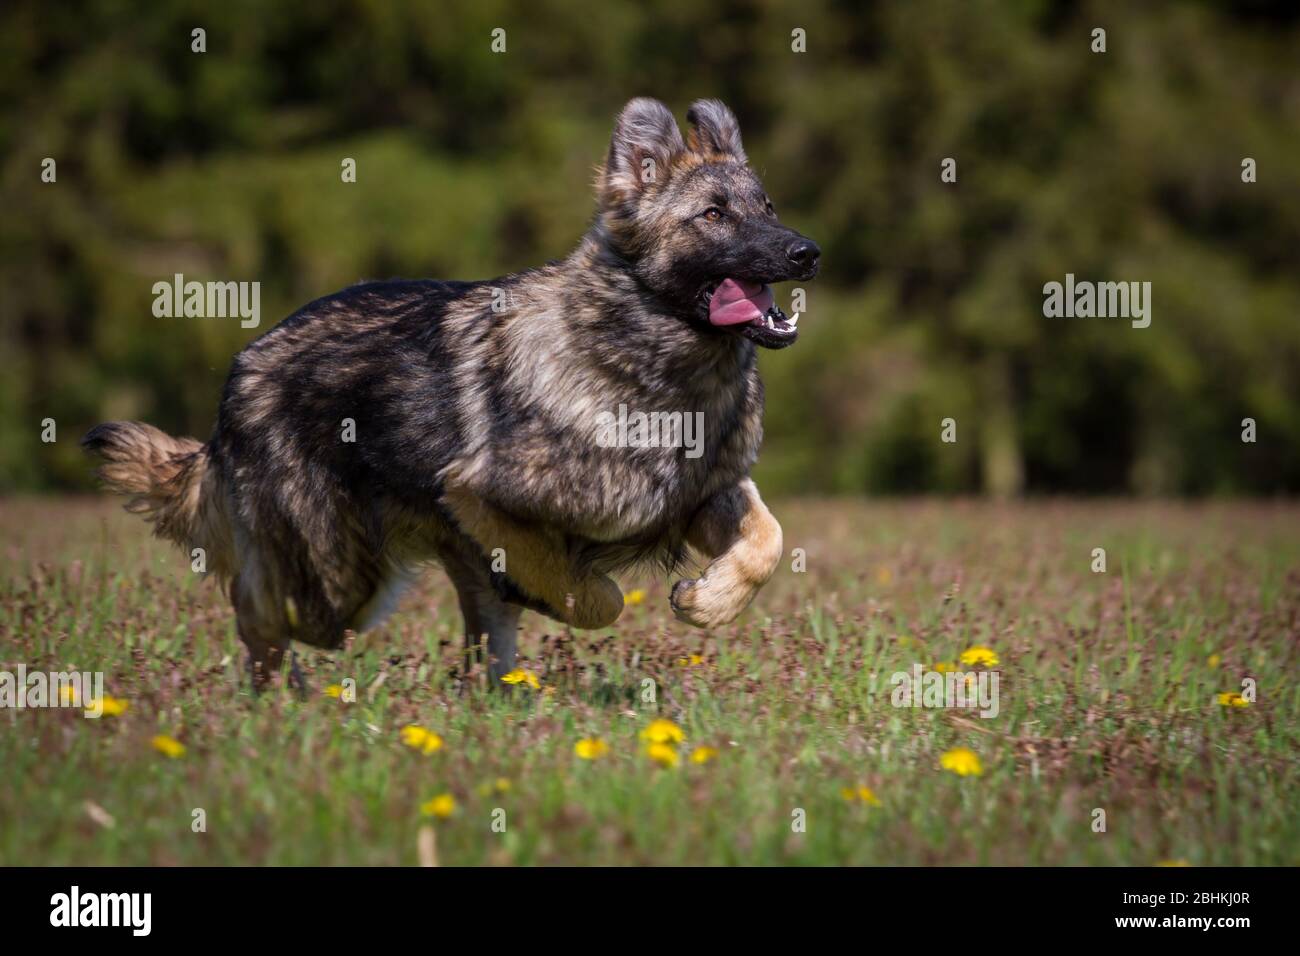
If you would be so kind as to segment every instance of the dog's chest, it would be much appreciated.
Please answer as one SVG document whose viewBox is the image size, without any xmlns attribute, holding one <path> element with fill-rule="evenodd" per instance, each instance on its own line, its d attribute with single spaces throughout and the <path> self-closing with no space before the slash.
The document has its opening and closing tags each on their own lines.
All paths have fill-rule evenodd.
<svg viewBox="0 0 1300 956">
<path fill-rule="evenodd" d="M 634 404 L 624 401 L 601 413 L 592 433 L 588 453 L 555 464 L 567 472 L 575 490 L 568 518 L 572 530 L 598 541 L 617 541 L 662 533 L 688 521 L 709 496 L 745 477 L 756 458 L 761 435 L 761 406 L 748 404 L 743 393 L 718 396 L 716 400 Z"/>
<path fill-rule="evenodd" d="M 473 430 L 470 471 L 481 496 L 511 514 L 603 543 L 654 537 L 688 521 L 709 496 L 743 478 L 755 460 L 761 439 L 762 391 L 750 353 L 740 352 L 701 361 L 690 353 L 646 356 L 644 366 L 612 367 L 571 355 L 561 362 L 540 340 L 533 351 L 516 348 L 487 375 L 481 366 L 470 377 L 475 386 L 462 403 L 463 421 L 484 424 Z"/>
</svg>

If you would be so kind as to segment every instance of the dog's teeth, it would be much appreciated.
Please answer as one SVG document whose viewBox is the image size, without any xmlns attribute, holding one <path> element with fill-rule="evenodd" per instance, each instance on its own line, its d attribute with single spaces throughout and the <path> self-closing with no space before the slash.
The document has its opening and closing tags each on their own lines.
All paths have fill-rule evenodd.
<svg viewBox="0 0 1300 956">
<path fill-rule="evenodd" d="M 792 327 L 796 327 L 797 323 L 800 313 L 796 313 L 788 319 L 788 324 Z"/>
</svg>

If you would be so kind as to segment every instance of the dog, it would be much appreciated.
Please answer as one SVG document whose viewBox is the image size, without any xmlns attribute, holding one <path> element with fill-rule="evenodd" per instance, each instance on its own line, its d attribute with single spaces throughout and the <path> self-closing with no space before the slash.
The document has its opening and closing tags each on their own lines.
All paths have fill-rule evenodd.
<svg viewBox="0 0 1300 956">
<path fill-rule="evenodd" d="M 693 552 L 705 570 L 673 584 L 669 603 L 679 621 L 712 629 L 735 620 L 775 571 L 783 553 L 782 532 L 749 476 L 762 439 L 763 388 L 756 367 L 756 348 L 781 349 L 798 339 L 798 323 L 775 304 L 771 283 L 814 278 L 821 258 L 817 244 L 782 224 L 745 154 L 736 117 L 717 99 L 692 104 L 686 140 L 663 103 L 637 97 L 620 112 L 597 181 L 597 213 L 575 251 L 563 260 L 489 281 L 398 280 L 362 283 L 310 303 L 249 344 L 233 361 L 210 441 L 173 437 L 141 422 L 110 422 L 93 427 L 81 444 L 103 460 L 98 475 L 164 538 L 204 553 L 208 571 L 227 584 L 256 690 L 280 673 L 293 640 L 326 649 L 381 621 L 422 565 L 441 564 L 457 591 L 468 644 L 481 661 L 484 643 L 493 686 L 515 667 L 518 619 L 527 608 L 579 629 L 606 628 L 618 619 L 625 602 L 614 576 L 646 565 L 678 573 Z M 675 440 L 597 441 L 599 431 L 629 408 L 636 415 L 679 413 L 700 424 L 692 452 Z"/>
</svg>

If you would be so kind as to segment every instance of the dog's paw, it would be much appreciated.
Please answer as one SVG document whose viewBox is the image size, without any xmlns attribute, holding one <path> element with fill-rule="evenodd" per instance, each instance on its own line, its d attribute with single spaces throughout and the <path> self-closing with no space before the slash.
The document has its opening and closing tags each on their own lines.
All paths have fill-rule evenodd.
<svg viewBox="0 0 1300 956">
<path fill-rule="evenodd" d="M 677 619 L 698 628 L 708 629 L 723 626 L 733 621 L 750 603 L 757 589 L 743 587 L 731 582 L 723 583 L 726 579 L 722 577 L 711 578 L 706 575 L 696 579 L 684 579 L 675 583 L 670 594 L 670 604 Z"/>
</svg>

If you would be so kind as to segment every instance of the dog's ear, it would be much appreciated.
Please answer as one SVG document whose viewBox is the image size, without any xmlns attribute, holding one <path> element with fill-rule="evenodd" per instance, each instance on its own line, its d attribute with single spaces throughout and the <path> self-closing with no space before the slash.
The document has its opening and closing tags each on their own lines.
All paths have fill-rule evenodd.
<svg viewBox="0 0 1300 956">
<path fill-rule="evenodd" d="M 642 97 L 631 100 L 618 115 L 607 158 L 600 179 L 601 198 L 608 205 L 633 197 L 667 178 L 669 169 L 676 158 L 687 149 L 672 113 L 658 100 Z"/>
<path fill-rule="evenodd" d="M 690 150 L 710 160 L 729 158 L 746 164 L 747 158 L 742 144 L 738 121 L 730 109 L 718 99 L 701 99 L 692 104 L 687 114 L 691 129 L 688 135 L 688 145 Z"/>
</svg>

